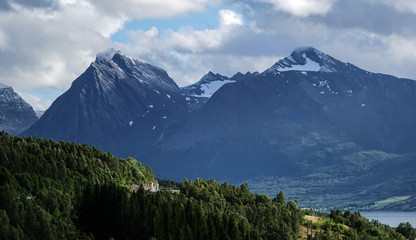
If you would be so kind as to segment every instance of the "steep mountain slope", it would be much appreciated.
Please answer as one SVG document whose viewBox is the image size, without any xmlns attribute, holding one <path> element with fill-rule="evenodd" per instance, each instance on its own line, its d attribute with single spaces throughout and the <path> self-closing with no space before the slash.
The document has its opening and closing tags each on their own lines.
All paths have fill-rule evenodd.
<svg viewBox="0 0 416 240">
<path fill-rule="evenodd" d="M 0 130 L 3 130 L 11 134 L 18 134 L 25 130 L 29 127 L 38 119 L 32 107 L 26 102 L 10 87 L 0 83 Z"/>
<path fill-rule="evenodd" d="M 334 196 L 345 197 L 340 193 L 346 193 L 369 197 L 369 203 L 380 197 L 386 197 L 390 194 L 403 195 L 416 195 L 415 178 L 407 178 L 416 174 L 416 141 L 416 81 L 386 75 L 371 73 L 360 69 L 351 64 L 341 62 L 313 48 L 299 48 L 286 58 L 259 75 L 225 85 L 212 95 L 206 104 L 180 125 L 170 129 L 161 144 L 143 156 L 160 176 L 179 179 L 184 176 L 192 178 L 197 176 L 237 182 L 249 180 L 255 191 L 271 193 L 280 188 L 301 200 L 313 193 L 314 199 L 330 194 Z M 305 183 L 319 183 L 310 187 Z M 289 191 L 295 188 L 300 191 L 296 193 Z"/>
<path fill-rule="evenodd" d="M 34 135 L 44 138 L 52 138 L 56 140 L 63 140 L 87 143 L 101 147 L 107 151 L 118 149 L 116 152 L 122 152 L 116 147 L 132 135 L 136 140 L 135 145 L 140 149 L 149 146 L 158 138 L 168 121 L 172 121 L 186 111 L 185 97 L 181 95 L 180 89 L 164 70 L 124 55 L 119 52 L 113 52 L 109 54 L 99 54 L 96 59 L 83 74 L 74 81 L 70 89 L 57 99 L 52 105 L 32 127 L 22 134 L 27 136 Z"/>
</svg>

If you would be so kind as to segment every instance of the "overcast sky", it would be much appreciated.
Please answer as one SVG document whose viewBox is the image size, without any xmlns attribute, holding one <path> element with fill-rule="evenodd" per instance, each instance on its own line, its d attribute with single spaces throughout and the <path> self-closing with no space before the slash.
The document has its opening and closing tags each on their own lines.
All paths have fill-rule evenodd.
<svg viewBox="0 0 416 240">
<path fill-rule="evenodd" d="M 180 87 L 198 81 L 208 70 L 229 76 L 237 72 L 264 71 L 279 59 L 289 55 L 294 48 L 301 46 L 312 46 L 344 62 L 350 62 L 369 71 L 385 73 L 416 80 L 416 1 L 408 0 L 247 0 L 240 1 L 226 0 L 43 0 L 0 0 L 0 82 L 11 86 L 37 110 L 46 110 L 53 100 L 69 88 L 71 84 L 94 60 L 97 53 L 110 48 L 115 48 L 128 55 L 164 68 Z"/>
</svg>

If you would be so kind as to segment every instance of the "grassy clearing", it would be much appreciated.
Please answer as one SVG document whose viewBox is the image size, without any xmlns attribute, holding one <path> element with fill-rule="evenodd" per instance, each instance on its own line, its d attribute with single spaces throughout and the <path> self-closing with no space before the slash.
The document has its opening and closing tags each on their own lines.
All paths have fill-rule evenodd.
<svg viewBox="0 0 416 240">
<path fill-rule="evenodd" d="M 385 209 L 389 207 L 387 206 L 394 204 L 409 200 L 412 196 L 410 195 L 406 195 L 408 196 L 396 196 L 388 198 L 384 200 L 377 201 L 372 205 L 368 207 L 369 209 L 376 210 Z"/>
<path fill-rule="evenodd" d="M 376 204 L 390 204 L 408 200 L 411 196 L 409 195 L 407 196 L 401 196 L 391 197 L 387 199 L 380 201 L 376 202 Z"/>
<path fill-rule="evenodd" d="M 330 219 L 329 218 L 317 217 L 318 216 L 305 215 L 304 217 L 304 221 L 301 227 L 299 234 L 298 239 L 301 240 L 307 239 L 308 234 L 312 234 L 312 236 L 314 236 L 318 233 L 320 233 L 328 231 L 332 231 L 334 232 L 334 236 L 338 239 L 342 238 L 343 237 L 345 232 L 349 229 L 349 227 L 343 224 L 336 223 Z"/>
</svg>

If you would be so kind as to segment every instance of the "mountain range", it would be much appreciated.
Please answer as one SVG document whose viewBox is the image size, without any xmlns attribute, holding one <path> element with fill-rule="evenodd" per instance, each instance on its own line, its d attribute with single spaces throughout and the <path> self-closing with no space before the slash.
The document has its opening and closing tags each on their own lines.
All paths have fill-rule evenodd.
<svg viewBox="0 0 416 240">
<path fill-rule="evenodd" d="M 378 208 L 373 203 L 399 195 L 403 201 L 385 206 L 409 210 L 415 210 L 416 191 L 416 81 L 366 71 L 351 64 L 342 62 L 312 47 L 303 47 L 296 49 L 288 56 L 261 73 L 237 73 L 231 78 L 210 72 L 199 81 L 180 89 L 164 70 L 124 55 L 116 51 L 99 55 L 83 74 L 74 81 L 70 89 L 57 99 L 38 121 L 22 135 L 85 143 L 97 146 L 120 157 L 131 156 L 152 167 L 159 177 L 180 180 L 184 178 L 212 178 L 233 183 L 248 182 L 252 191 L 272 194 L 283 190 L 292 199 L 298 199 L 304 207 L 358 207 Z"/>
</svg>

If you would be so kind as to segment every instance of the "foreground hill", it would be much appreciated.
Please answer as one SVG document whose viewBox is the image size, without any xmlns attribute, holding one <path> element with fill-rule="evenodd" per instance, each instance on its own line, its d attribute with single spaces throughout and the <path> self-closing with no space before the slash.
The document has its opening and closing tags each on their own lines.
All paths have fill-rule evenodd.
<svg viewBox="0 0 416 240">
<path fill-rule="evenodd" d="M 15 137 L 1 131 L 0 141 L 0 239 L 108 239 L 112 237 L 116 239 L 274 239 L 293 239 L 297 236 L 303 215 L 295 202 L 279 203 L 263 195 L 255 195 L 249 192 L 245 184 L 239 188 L 226 184 L 219 184 L 214 181 L 196 180 L 195 182 L 185 181 L 181 183 L 179 193 L 170 191 L 156 192 L 145 191 L 142 186 L 135 190 L 130 187 L 156 181 L 151 169 L 145 167 L 133 159 L 118 159 L 109 154 L 88 146 L 62 142 L 58 143 L 39 139 Z"/>
<path fill-rule="evenodd" d="M 107 185 L 124 186 L 132 184 L 142 184 L 157 181 L 151 169 L 143 166 L 134 159 L 118 159 L 111 155 L 85 145 L 79 145 L 71 143 L 47 141 L 33 138 L 23 138 L 11 136 L 4 132 L 0 132 L 0 239 L 76 239 L 83 236 L 76 225 L 78 203 L 84 198 L 83 193 L 86 186 L 102 186 Z"/>
</svg>

